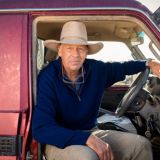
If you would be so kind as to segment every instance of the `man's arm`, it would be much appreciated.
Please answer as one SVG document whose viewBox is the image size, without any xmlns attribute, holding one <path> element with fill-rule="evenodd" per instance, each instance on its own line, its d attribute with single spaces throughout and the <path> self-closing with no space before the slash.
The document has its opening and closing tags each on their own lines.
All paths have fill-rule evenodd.
<svg viewBox="0 0 160 160">
<path fill-rule="evenodd" d="M 125 79 L 125 75 L 131 75 L 136 74 L 145 70 L 147 66 L 151 69 L 152 73 L 160 78 L 160 62 L 159 62 L 155 60 L 151 60 L 147 61 L 144 60 L 140 61 L 128 61 L 120 63 L 119 62 L 105 63 L 103 64 L 106 66 L 102 67 L 105 69 L 101 70 L 105 72 L 101 76 L 106 75 L 107 81 L 107 87 L 113 84 L 114 83 Z"/>
<path fill-rule="evenodd" d="M 126 75 L 131 75 L 144 71 L 146 67 L 145 63 L 147 62 L 145 61 L 127 61 L 125 62 L 106 62 L 108 63 L 99 62 L 97 66 L 99 67 L 98 72 L 102 78 L 101 79 L 105 80 L 106 83 L 105 86 L 108 87 L 119 81 L 120 81 L 124 80 Z"/>
</svg>

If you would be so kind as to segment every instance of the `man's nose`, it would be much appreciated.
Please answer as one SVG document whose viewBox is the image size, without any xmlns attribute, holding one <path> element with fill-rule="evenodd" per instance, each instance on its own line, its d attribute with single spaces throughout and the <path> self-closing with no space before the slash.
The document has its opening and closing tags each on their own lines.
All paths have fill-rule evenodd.
<svg viewBox="0 0 160 160">
<path fill-rule="evenodd" d="M 79 57 L 79 52 L 78 48 L 74 48 L 72 54 L 72 56 L 77 57 Z"/>
</svg>

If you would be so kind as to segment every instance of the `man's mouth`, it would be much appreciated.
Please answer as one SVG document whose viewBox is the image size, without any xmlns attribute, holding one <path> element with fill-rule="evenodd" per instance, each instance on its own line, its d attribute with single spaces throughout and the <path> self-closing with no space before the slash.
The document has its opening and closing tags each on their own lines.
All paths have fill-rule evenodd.
<svg viewBox="0 0 160 160">
<path fill-rule="evenodd" d="M 80 64 L 80 61 L 71 61 L 71 64 Z"/>
</svg>

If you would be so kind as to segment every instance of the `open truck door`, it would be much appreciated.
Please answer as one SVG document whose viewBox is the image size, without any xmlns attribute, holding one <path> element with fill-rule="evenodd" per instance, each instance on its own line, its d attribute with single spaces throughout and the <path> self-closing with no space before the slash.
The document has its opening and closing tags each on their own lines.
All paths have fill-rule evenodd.
<svg viewBox="0 0 160 160">
<path fill-rule="evenodd" d="M 20 159 L 24 159 L 23 154 L 25 151 L 26 142 L 28 134 L 28 131 L 30 127 L 30 115 L 31 109 L 30 111 L 29 96 L 29 88 L 28 65 L 28 50 L 29 52 L 28 45 L 28 14 L 18 14 L 16 13 L 8 14 L 0 14 L 0 72 L 0 130 L 0 159 L 3 160 L 3 159 L 7 160 L 11 159 L 13 160 Z"/>
</svg>

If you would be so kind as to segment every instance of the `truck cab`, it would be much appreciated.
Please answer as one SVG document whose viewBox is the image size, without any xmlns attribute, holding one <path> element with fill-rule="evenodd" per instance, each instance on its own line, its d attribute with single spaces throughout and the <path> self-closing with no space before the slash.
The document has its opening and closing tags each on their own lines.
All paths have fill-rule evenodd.
<svg viewBox="0 0 160 160">
<path fill-rule="evenodd" d="M 42 158 L 40 147 L 42 147 L 33 139 L 31 129 L 33 112 L 36 102 L 37 80 L 37 76 L 42 69 L 51 61 L 57 59 L 57 53 L 58 52 L 46 49 L 43 44 L 44 40 L 51 39 L 59 40 L 60 32 L 64 23 L 71 20 L 82 21 L 87 26 L 89 40 L 90 42 L 97 41 L 102 41 L 107 48 L 102 52 L 92 56 L 87 57 L 105 61 L 111 61 L 120 60 L 117 58 L 113 59 L 108 57 L 113 53 L 109 54 L 111 43 L 114 49 L 119 45 L 127 51 L 127 59 L 125 59 L 126 55 L 123 55 L 124 51 L 122 50 L 113 51 L 115 57 L 118 57 L 122 60 L 145 60 L 148 58 L 153 58 L 160 61 L 160 9 L 158 5 L 154 14 L 149 8 L 138 1 L 132 0 L 125 0 L 121 1 L 117 0 L 89 0 L 85 1 L 79 0 L 62 1 L 56 0 L 48 0 L 44 1 L 40 0 L 4 0 L 6 1 L 0 0 L 0 85 L 0 142 L 0 160 L 5 159 L 5 160 L 30 159 L 36 160 Z M 121 100 L 126 91 L 135 78 L 136 77 L 126 77 L 126 80 L 118 83 L 105 90 L 101 108 L 104 110 L 109 107 L 115 108 Z"/>
</svg>

